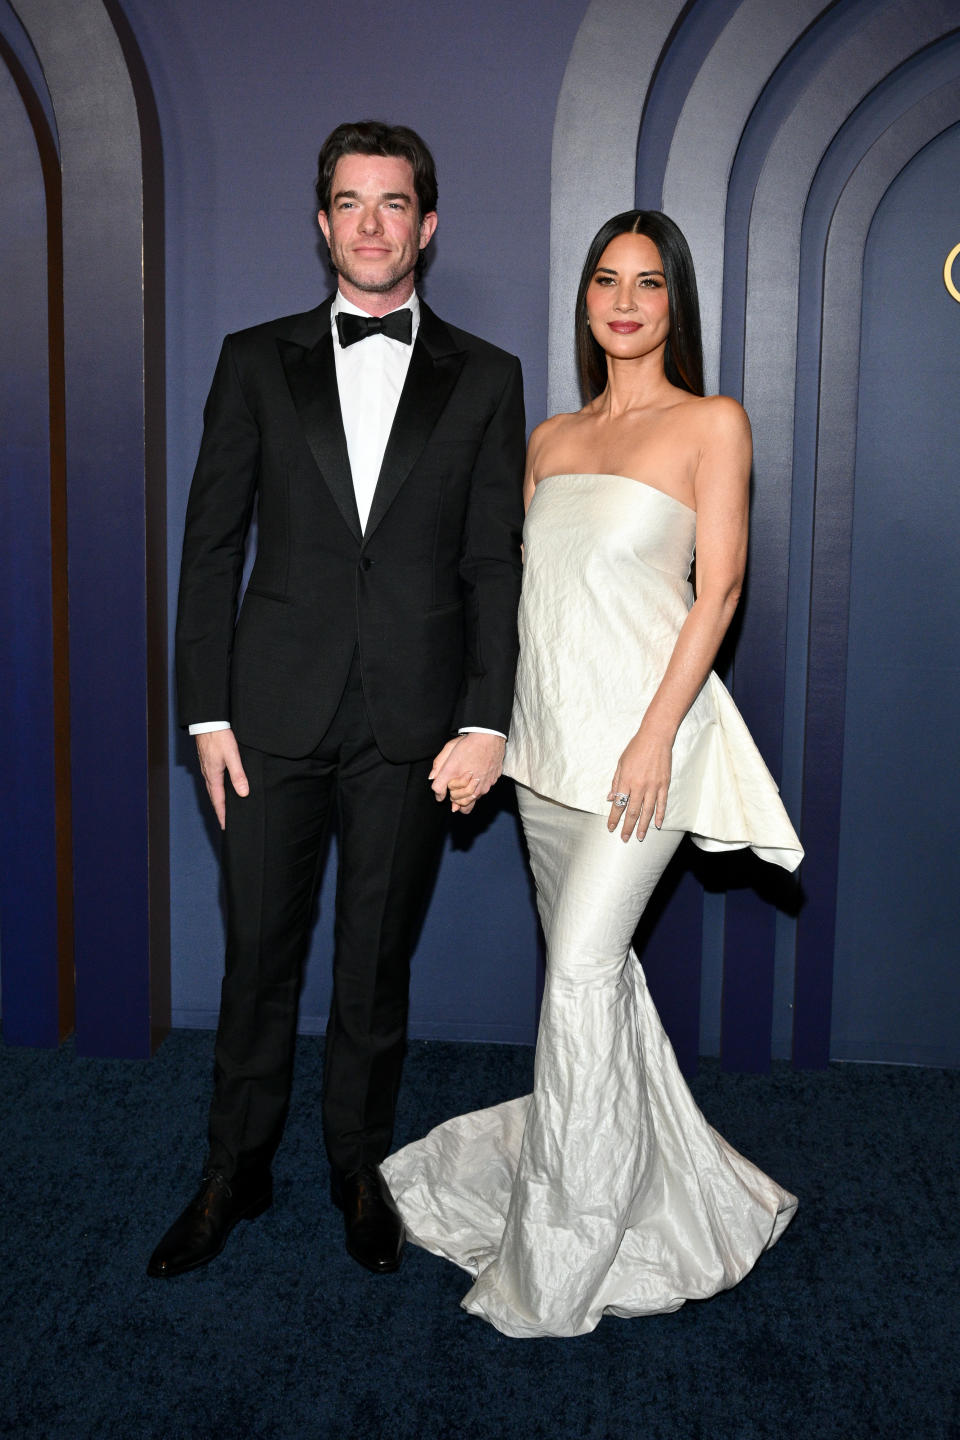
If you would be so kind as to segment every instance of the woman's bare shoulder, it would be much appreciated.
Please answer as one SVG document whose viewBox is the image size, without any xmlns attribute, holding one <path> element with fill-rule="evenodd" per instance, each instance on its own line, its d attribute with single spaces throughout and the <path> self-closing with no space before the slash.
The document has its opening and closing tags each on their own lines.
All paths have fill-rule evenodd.
<svg viewBox="0 0 960 1440">
<path fill-rule="evenodd" d="M 530 438 L 530 446 L 541 446 L 579 420 L 584 412 L 561 412 L 542 421 L 533 431 Z"/>
<path fill-rule="evenodd" d="M 691 396 L 688 414 L 698 425 L 702 440 L 724 443 L 751 443 L 751 431 L 749 419 L 742 405 L 732 397 L 721 395 L 703 397 Z"/>
<path fill-rule="evenodd" d="M 528 444 L 528 467 L 539 480 L 545 472 L 540 471 L 539 464 L 558 442 L 562 444 L 565 436 L 580 418 L 580 413 L 559 413 L 541 422 L 532 432 Z"/>
</svg>

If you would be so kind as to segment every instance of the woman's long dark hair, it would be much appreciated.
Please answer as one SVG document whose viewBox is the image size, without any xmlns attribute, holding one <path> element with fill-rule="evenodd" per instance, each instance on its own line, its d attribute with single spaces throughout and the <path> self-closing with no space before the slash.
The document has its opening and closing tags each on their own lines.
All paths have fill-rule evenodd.
<svg viewBox="0 0 960 1440">
<path fill-rule="evenodd" d="M 598 231 L 589 248 L 581 275 L 576 301 L 575 338 L 580 385 L 587 402 L 603 392 L 607 382 L 606 353 L 592 335 L 587 322 L 586 293 L 605 249 L 616 236 L 627 233 L 645 235 L 654 243 L 660 254 L 668 297 L 670 328 L 664 354 L 665 375 L 670 383 L 697 396 L 703 396 L 703 366 L 698 295 L 692 259 L 686 240 L 677 225 L 661 211 L 631 210 L 612 217 Z"/>
</svg>

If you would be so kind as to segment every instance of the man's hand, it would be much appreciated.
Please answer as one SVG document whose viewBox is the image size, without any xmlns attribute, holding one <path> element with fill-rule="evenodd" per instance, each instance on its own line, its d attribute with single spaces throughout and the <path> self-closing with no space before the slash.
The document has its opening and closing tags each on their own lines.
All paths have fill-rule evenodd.
<svg viewBox="0 0 960 1440">
<path fill-rule="evenodd" d="M 225 789 L 224 772 L 228 773 L 236 795 L 243 797 L 249 795 L 249 784 L 242 765 L 236 740 L 232 729 L 225 729 L 195 735 L 200 765 L 210 800 L 213 806 L 221 829 L 225 829 Z"/>
<path fill-rule="evenodd" d="M 470 732 L 458 736 L 446 743 L 435 759 L 429 777 L 433 791 L 439 802 L 449 795 L 452 813 L 470 814 L 478 798 L 490 790 L 501 774 L 505 747 L 504 737 L 498 735 Z"/>
</svg>

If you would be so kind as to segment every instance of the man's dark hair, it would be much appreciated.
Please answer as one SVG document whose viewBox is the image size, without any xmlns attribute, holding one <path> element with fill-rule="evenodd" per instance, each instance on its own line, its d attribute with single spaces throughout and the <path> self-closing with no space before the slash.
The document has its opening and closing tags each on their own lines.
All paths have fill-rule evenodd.
<svg viewBox="0 0 960 1440">
<path fill-rule="evenodd" d="M 325 213 L 329 213 L 334 172 L 339 159 L 348 154 L 376 155 L 405 159 L 411 164 L 420 218 L 436 210 L 438 191 L 435 164 L 432 154 L 418 134 L 406 126 L 392 126 L 375 119 L 338 125 L 326 139 L 319 153 L 316 189 L 318 208 Z"/>
<path fill-rule="evenodd" d="M 699 396 L 703 395 L 703 369 L 698 295 L 692 257 L 685 238 L 676 223 L 660 211 L 632 210 L 614 216 L 600 228 L 590 245 L 581 275 L 576 302 L 575 339 L 579 376 L 584 398 L 589 402 L 604 390 L 607 382 L 606 354 L 593 336 L 587 323 L 586 292 L 607 246 L 617 236 L 628 233 L 644 235 L 654 243 L 660 255 L 668 297 L 670 328 L 664 354 L 666 380 L 679 388 Z"/>
</svg>

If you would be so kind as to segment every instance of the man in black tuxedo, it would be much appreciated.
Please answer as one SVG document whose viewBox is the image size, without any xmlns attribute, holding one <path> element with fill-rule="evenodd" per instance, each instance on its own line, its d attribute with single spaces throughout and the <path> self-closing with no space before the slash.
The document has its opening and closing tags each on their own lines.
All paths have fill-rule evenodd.
<svg viewBox="0 0 960 1440">
<path fill-rule="evenodd" d="M 337 127 L 319 156 L 319 220 L 338 279 L 337 293 L 315 309 L 227 336 L 214 376 L 187 513 L 177 628 L 179 719 L 195 733 L 205 783 L 223 830 L 227 938 L 206 1165 L 200 1189 L 154 1251 L 147 1273 L 172 1277 L 219 1255 L 235 1223 L 259 1215 L 272 1201 L 271 1165 L 288 1107 L 300 981 L 326 823 L 332 806 L 340 832 L 333 996 L 326 1040 L 323 1119 L 335 1201 L 343 1208 L 348 1252 L 375 1273 L 398 1267 L 403 1228 L 378 1166 L 390 1146 L 405 1039 L 410 957 L 438 860 L 451 785 L 469 808 L 499 777 L 516 664 L 524 430 L 520 366 L 516 358 L 439 320 L 416 295 L 416 266 L 437 225 L 433 156 L 414 131 L 371 121 Z M 258 504 L 258 555 L 236 620 L 246 535 L 255 500 Z"/>
</svg>

